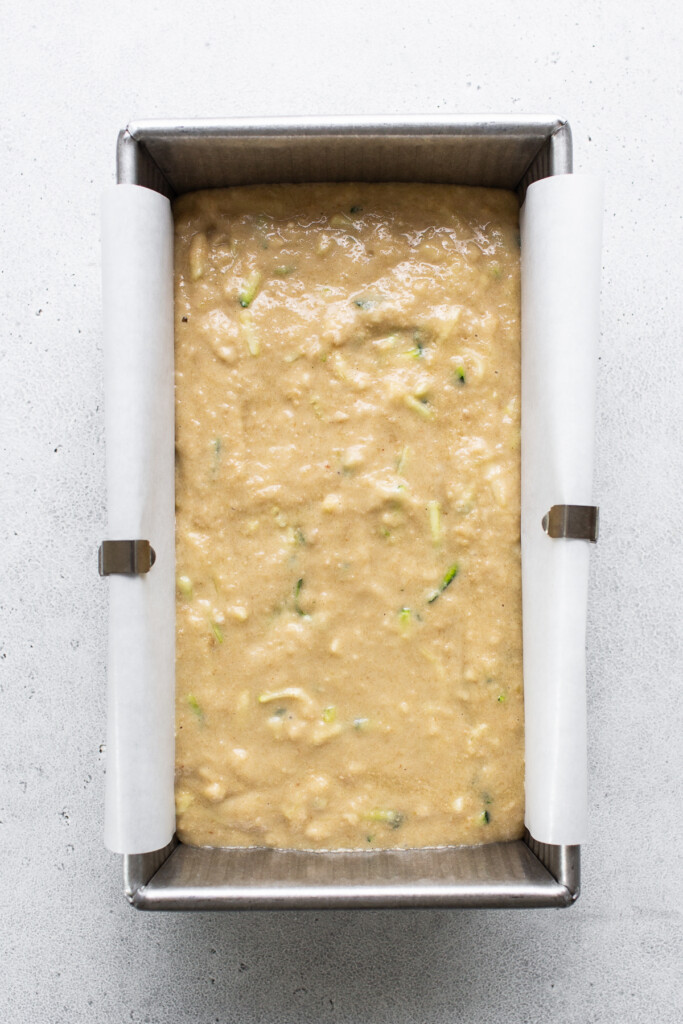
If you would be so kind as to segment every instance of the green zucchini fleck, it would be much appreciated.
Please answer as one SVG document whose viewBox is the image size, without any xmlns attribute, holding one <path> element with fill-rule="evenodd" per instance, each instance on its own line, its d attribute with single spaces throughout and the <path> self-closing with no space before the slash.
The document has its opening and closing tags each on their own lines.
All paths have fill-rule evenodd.
<svg viewBox="0 0 683 1024">
<path fill-rule="evenodd" d="M 432 592 L 428 599 L 428 603 L 432 603 L 448 588 L 459 573 L 459 567 L 458 563 L 454 563 L 444 576 L 441 582 L 436 590 Z"/>
<path fill-rule="evenodd" d="M 249 307 L 255 298 L 261 285 L 262 277 L 260 271 L 253 271 L 245 281 L 239 294 L 239 299 L 240 305 L 244 308 Z"/>
<path fill-rule="evenodd" d="M 418 396 L 410 394 L 403 395 L 405 404 L 410 408 L 421 415 L 424 419 L 431 419 L 434 415 L 434 410 L 430 405 L 426 396 Z"/>
<path fill-rule="evenodd" d="M 369 820 L 384 823 L 390 828 L 395 830 L 401 827 L 405 820 L 405 816 L 402 812 L 392 809 L 374 809 L 365 816 Z"/>
<path fill-rule="evenodd" d="M 188 599 L 193 596 L 193 586 L 192 581 L 188 575 L 180 575 L 177 579 L 177 588 L 182 595 Z"/>
<path fill-rule="evenodd" d="M 297 614 L 302 617 L 309 618 L 311 617 L 301 608 L 300 601 L 300 596 L 304 583 L 303 577 L 296 581 L 293 589 L 294 597 L 294 608 Z"/>
<path fill-rule="evenodd" d="M 436 500 L 430 500 L 427 504 L 429 520 L 430 530 L 433 544 L 438 545 L 441 540 L 441 514 L 440 503 Z"/>
<path fill-rule="evenodd" d="M 398 475 L 403 475 L 405 469 L 408 456 L 409 450 L 408 446 L 404 446 L 397 460 L 396 465 L 396 471 Z"/>
<path fill-rule="evenodd" d="M 202 709 L 195 695 L 190 693 L 187 697 L 187 702 L 190 707 L 201 723 L 204 719 L 204 714 Z"/>
<path fill-rule="evenodd" d="M 249 352 L 252 357 L 258 357 L 260 350 L 260 339 L 259 334 L 253 322 L 252 313 L 250 309 L 242 309 L 239 314 L 239 320 L 241 331 Z"/>
<path fill-rule="evenodd" d="M 218 470 L 221 462 L 222 442 L 221 437 L 216 437 L 213 442 L 214 455 L 213 460 L 213 473 L 215 474 Z"/>
</svg>

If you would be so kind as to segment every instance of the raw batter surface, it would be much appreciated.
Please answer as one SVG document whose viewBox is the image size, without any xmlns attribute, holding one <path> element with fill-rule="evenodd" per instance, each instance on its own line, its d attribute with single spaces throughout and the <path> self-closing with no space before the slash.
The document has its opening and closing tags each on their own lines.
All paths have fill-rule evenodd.
<svg viewBox="0 0 683 1024">
<path fill-rule="evenodd" d="M 195 845 L 333 849 L 365 849 L 475 843 L 520 837 L 523 827 L 523 721 L 519 507 L 520 348 L 518 204 L 512 192 L 446 186 L 345 184 L 249 187 L 187 194 L 175 202 L 176 240 L 177 506 L 177 817 L 180 839 Z"/>
</svg>

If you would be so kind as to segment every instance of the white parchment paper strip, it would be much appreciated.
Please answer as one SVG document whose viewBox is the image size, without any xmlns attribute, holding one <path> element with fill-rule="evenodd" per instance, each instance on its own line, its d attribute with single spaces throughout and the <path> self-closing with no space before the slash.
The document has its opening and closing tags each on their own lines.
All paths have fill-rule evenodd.
<svg viewBox="0 0 683 1024">
<path fill-rule="evenodd" d="M 602 221 L 602 190 L 600 181 L 590 176 L 564 175 L 539 180 L 528 189 L 521 216 L 522 246 L 522 551 L 524 674 L 526 747 L 526 826 L 537 841 L 554 844 L 580 844 L 586 840 L 587 804 L 586 699 L 585 690 L 585 632 L 590 544 L 586 541 L 548 538 L 540 521 L 553 504 L 593 504 L 592 487 Z"/>
<path fill-rule="evenodd" d="M 105 844 L 114 852 L 133 854 L 160 849 L 170 841 L 176 828 L 173 789 L 174 761 L 175 593 L 173 273 L 173 224 L 169 200 L 140 186 L 117 185 L 104 192 L 102 208 L 105 416 L 107 449 L 108 539 L 148 539 L 156 553 L 156 562 L 148 574 L 139 577 L 109 576 L 109 628 Z"/>
</svg>

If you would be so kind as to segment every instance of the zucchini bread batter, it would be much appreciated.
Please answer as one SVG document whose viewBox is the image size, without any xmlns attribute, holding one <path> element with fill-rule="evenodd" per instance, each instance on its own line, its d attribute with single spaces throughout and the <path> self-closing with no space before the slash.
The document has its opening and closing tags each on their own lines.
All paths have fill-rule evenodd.
<svg viewBox="0 0 683 1024">
<path fill-rule="evenodd" d="M 520 351 L 518 202 L 513 192 L 437 185 L 346 184 L 249 186 L 185 194 L 175 202 L 177 665 L 176 803 L 178 835 L 190 845 L 362 850 L 468 844 L 518 838 L 523 831 L 523 716 L 520 549 Z"/>
</svg>

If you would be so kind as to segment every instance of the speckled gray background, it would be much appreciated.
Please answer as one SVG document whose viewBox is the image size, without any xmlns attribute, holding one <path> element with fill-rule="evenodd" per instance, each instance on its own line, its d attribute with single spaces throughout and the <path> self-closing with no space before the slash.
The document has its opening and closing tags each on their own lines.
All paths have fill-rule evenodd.
<svg viewBox="0 0 683 1024">
<path fill-rule="evenodd" d="M 480 2 L 202 2 L 0 0 L 4 26 L 0 41 L 1 281 L 0 406 L 0 713 L 2 780 L 0 816 L 0 942 L 3 953 L 0 1018 L 13 1024 L 281 1022 L 573 1022 L 678 1021 L 681 997 L 680 803 L 681 737 L 683 404 L 681 12 L 672 2 Z M 98 209 L 100 189 L 113 178 L 116 131 L 134 117 L 439 111 L 560 113 L 574 126 L 576 169 L 604 171 L 606 178 L 604 285 L 595 496 L 602 507 L 602 536 L 593 559 L 588 638 L 591 838 L 584 851 L 583 895 L 574 909 L 562 911 L 142 915 L 129 908 L 122 897 L 120 862 L 102 846 L 106 586 L 95 574 L 95 552 L 105 524 Z"/>
</svg>

